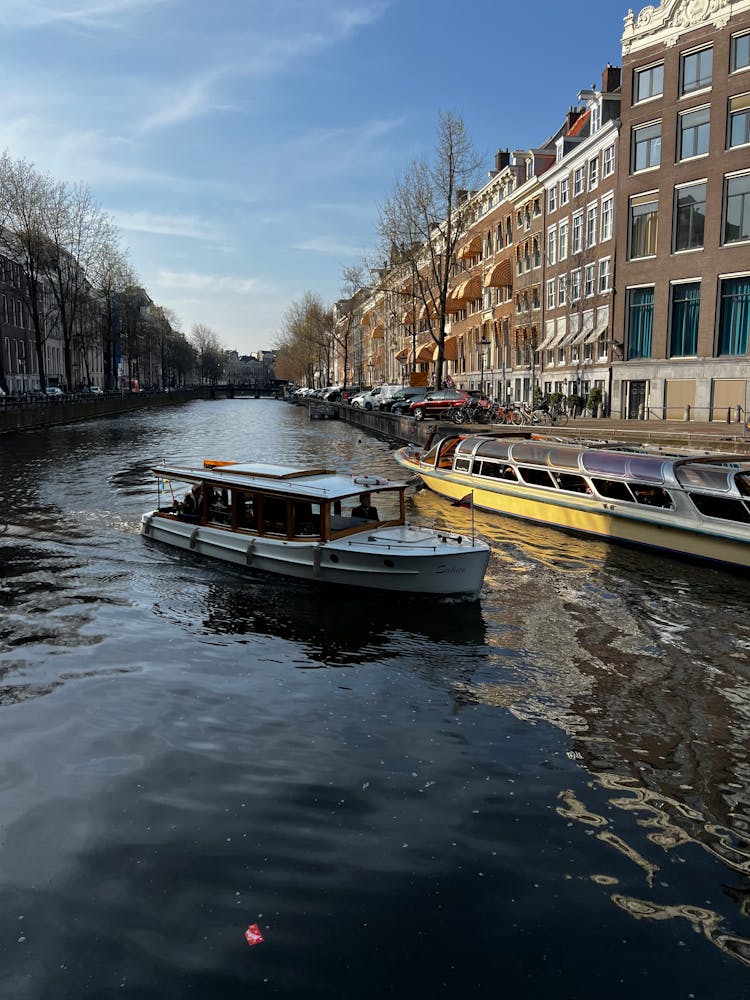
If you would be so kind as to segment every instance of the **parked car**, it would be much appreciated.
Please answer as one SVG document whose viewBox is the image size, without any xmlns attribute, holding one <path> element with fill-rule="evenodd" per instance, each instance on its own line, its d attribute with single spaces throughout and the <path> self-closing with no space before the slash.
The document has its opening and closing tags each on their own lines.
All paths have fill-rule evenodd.
<svg viewBox="0 0 750 1000">
<path fill-rule="evenodd" d="M 323 396 L 324 400 L 332 402 L 346 402 L 350 400 L 353 395 L 357 394 L 359 390 L 355 387 L 351 386 L 335 386 L 328 389 Z"/>
<path fill-rule="evenodd" d="M 103 392 L 102 388 L 97 385 L 91 385 L 86 387 L 81 391 L 85 394 L 93 395 L 98 396 L 102 396 Z"/>
<path fill-rule="evenodd" d="M 393 397 L 381 404 L 381 408 L 396 414 L 402 414 L 408 412 L 411 403 L 424 399 L 428 391 L 425 387 L 414 387 L 408 386 L 403 388 L 400 392 L 395 393 Z"/>
<path fill-rule="evenodd" d="M 415 401 L 410 404 L 408 413 L 417 420 L 430 417 L 451 419 L 451 414 L 454 409 L 463 405 L 474 398 L 469 391 L 453 389 L 442 389 L 427 393 L 424 399 Z"/>
<path fill-rule="evenodd" d="M 45 390 L 45 395 L 52 397 L 61 397 L 63 394 L 62 389 L 56 386 L 47 386 Z"/>
<path fill-rule="evenodd" d="M 392 398 L 394 394 L 404 387 L 400 384 L 383 384 L 356 396 L 351 401 L 352 405 L 368 410 L 381 409 L 381 403 Z"/>
</svg>

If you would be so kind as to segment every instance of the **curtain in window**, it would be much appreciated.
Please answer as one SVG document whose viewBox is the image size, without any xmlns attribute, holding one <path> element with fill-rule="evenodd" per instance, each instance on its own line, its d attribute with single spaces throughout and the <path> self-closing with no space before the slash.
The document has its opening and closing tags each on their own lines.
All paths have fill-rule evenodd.
<svg viewBox="0 0 750 1000">
<path fill-rule="evenodd" d="M 718 355 L 743 355 L 747 353 L 750 324 L 750 275 L 742 278 L 723 280 L 721 286 L 721 296 Z"/>
<path fill-rule="evenodd" d="M 700 283 L 695 283 L 674 285 L 672 289 L 672 316 L 670 346 L 670 356 L 697 356 L 698 327 L 700 304 Z"/>
<path fill-rule="evenodd" d="M 629 292 L 628 327 L 628 336 L 627 355 L 628 359 L 650 358 L 652 348 L 654 288 L 633 289 Z"/>
</svg>

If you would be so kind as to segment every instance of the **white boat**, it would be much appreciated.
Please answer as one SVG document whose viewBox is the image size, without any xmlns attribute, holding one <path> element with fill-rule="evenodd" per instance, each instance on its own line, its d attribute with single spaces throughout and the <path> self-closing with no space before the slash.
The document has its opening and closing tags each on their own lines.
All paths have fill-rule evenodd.
<svg viewBox="0 0 750 1000">
<path fill-rule="evenodd" d="M 442 438 L 426 451 L 412 445 L 398 450 L 395 457 L 402 467 L 419 476 L 432 491 L 455 502 L 470 497 L 475 508 L 603 539 L 628 543 L 735 567 L 750 567 L 750 455 L 663 451 L 614 443 L 570 442 L 534 435 L 450 434 Z"/>
<path fill-rule="evenodd" d="M 415 594 L 477 596 L 491 555 L 488 544 L 449 532 L 406 523 L 405 494 L 408 485 L 373 476 L 350 476 L 321 469 L 206 461 L 201 468 L 165 464 L 153 469 L 159 485 L 159 506 L 141 517 L 141 534 L 148 539 L 238 565 L 307 580 Z M 186 484 L 190 489 L 180 498 Z"/>
</svg>

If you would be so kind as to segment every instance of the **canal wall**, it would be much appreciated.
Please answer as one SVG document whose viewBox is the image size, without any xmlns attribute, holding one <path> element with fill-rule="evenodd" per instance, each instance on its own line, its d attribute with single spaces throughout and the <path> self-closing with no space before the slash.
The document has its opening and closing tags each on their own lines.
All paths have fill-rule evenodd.
<svg viewBox="0 0 750 1000">
<path fill-rule="evenodd" d="M 680 448 L 750 454 L 750 436 L 743 425 L 716 421 L 703 423 L 697 422 L 642 420 L 615 420 L 608 418 L 579 418 L 572 420 L 564 427 L 545 425 L 521 426 L 453 424 L 428 420 L 418 422 L 411 418 L 378 411 L 366 411 L 343 404 L 335 404 L 338 418 L 364 430 L 390 440 L 423 446 L 437 436 L 455 431 L 515 435 L 522 433 L 542 434 L 564 440 L 605 440 L 636 445 L 642 444 L 667 448 Z"/>
<path fill-rule="evenodd" d="M 176 405 L 195 398 L 193 391 L 176 391 L 167 393 L 150 393 L 106 396 L 100 399 L 86 398 L 58 401 L 53 398 L 22 404 L 0 399 L 0 434 L 39 429 L 102 417 L 108 417 L 151 406 Z"/>
</svg>

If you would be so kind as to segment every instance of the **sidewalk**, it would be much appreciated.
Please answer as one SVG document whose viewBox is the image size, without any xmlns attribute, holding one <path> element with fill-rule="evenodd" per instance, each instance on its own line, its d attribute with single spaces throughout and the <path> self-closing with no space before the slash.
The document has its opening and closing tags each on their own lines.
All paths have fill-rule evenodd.
<svg viewBox="0 0 750 1000">
<path fill-rule="evenodd" d="M 742 423 L 678 421 L 636 420 L 579 418 L 571 421 L 564 427 L 546 426 L 533 427 L 534 432 L 549 433 L 554 435 L 599 438 L 613 438 L 617 440 L 661 444 L 672 444 L 709 450 L 750 452 L 750 433 Z"/>
</svg>

